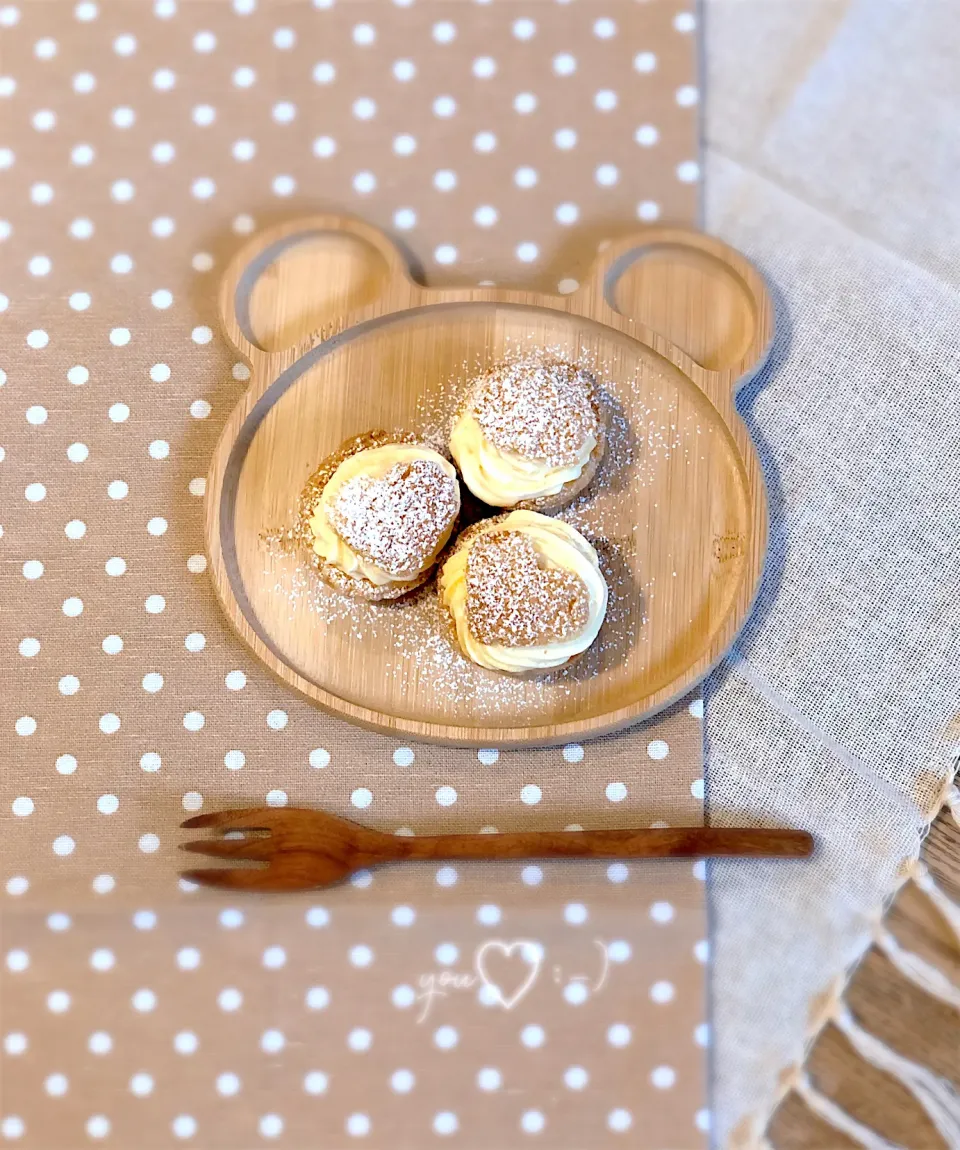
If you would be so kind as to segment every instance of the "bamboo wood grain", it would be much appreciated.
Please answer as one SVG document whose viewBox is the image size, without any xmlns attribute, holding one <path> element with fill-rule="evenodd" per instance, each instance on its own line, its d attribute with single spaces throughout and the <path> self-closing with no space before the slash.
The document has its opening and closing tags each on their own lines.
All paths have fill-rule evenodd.
<svg viewBox="0 0 960 1150">
<path fill-rule="evenodd" d="M 622 859 L 721 856 L 800 858 L 809 856 L 814 846 L 810 834 L 792 830 L 693 827 L 529 832 L 402 837 L 379 832 L 322 811 L 296 808 L 258 808 L 205 814 L 185 820 L 183 828 L 247 832 L 247 837 L 198 840 L 182 844 L 183 850 L 219 859 L 266 862 L 267 869 L 210 869 L 187 872 L 183 877 L 209 885 L 262 891 L 308 889 L 339 882 L 358 869 L 390 862 L 551 858 Z M 269 837 L 252 837 L 254 831 L 269 831 Z"/>
<path fill-rule="evenodd" d="M 377 228 L 329 214 L 271 228 L 245 246 L 223 276 L 220 293 L 221 322 L 228 339 L 251 366 L 251 384 L 228 421 L 211 463 L 207 488 L 206 535 L 212 579 L 231 624 L 270 669 L 317 704 L 356 723 L 395 735 L 472 746 L 550 745 L 610 732 L 657 712 L 690 690 L 725 655 L 749 611 L 758 587 L 766 548 L 766 501 L 758 458 L 734 404 L 734 390 L 760 366 L 773 336 L 773 309 L 762 279 L 744 258 L 716 239 L 681 229 L 651 229 L 603 249 L 588 279 L 565 297 L 493 288 L 426 289 L 412 281 L 399 251 Z M 296 558 L 264 557 L 261 535 L 290 523 L 300 488 L 317 464 L 346 438 L 378 426 L 422 430 L 424 408 L 451 380 L 512 350 L 545 347 L 598 364 L 634 440 L 630 458 L 594 491 L 603 508 L 605 542 L 617 550 L 625 575 L 599 643 L 566 679 L 525 684 L 500 706 L 479 705 L 492 691 L 489 671 L 464 665 L 459 689 L 405 647 L 400 614 L 382 613 L 372 638 L 347 613 L 321 620 L 282 591 L 296 581 Z"/>
</svg>

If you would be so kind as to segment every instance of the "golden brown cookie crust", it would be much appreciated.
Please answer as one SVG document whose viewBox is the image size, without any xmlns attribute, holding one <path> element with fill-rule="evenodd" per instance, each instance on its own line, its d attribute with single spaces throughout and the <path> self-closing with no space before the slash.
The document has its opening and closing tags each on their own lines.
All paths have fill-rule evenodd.
<svg viewBox="0 0 960 1150">
<path fill-rule="evenodd" d="M 345 440 L 336 451 L 324 459 L 308 480 L 299 497 L 297 517 L 297 533 L 304 547 L 308 550 L 311 561 L 318 574 L 327 584 L 343 594 L 368 602 L 385 602 L 400 599 L 428 582 L 433 576 L 437 565 L 444 557 L 446 549 L 437 558 L 431 566 L 411 580 L 379 586 L 362 576 L 347 574 L 325 560 L 313 551 L 309 521 L 322 492 L 341 463 L 360 452 L 393 444 L 411 444 L 435 450 L 411 432 L 388 432 L 382 429 L 376 429 Z M 452 526 L 455 534 L 457 524 L 456 520 Z"/>
<path fill-rule="evenodd" d="M 528 510 L 548 514 L 561 510 L 586 490 L 595 478 L 606 451 L 609 416 L 606 406 L 603 402 L 596 379 L 591 373 L 582 368 L 577 368 L 578 373 L 589 381 L 588 400 L 596 418 L 597 441 L 579 476 L 563 485 L 559 492 L 534 499 L 525 499 L 511 506 L 509 510 Z"/>
<path fill-rule="evenodd" d="M 442 558 L 444 563 L 463 547 L 469 545 L 471 539 L 484 530 L 503 523 L 515 508 L 499 515 L 479 521 L 469 526 L 458 536 Z M 500 674 L 506 675 L 513 679 L 538 680 L 546 680 L 567 669 L 581 659 L 585 651 L 572 656 L 564 663 L 559 666 L 547 669 L 529 669 L 515 672 L 485 668 L 479 668 L 495 675 Z M 462 657 L 473 663 L 461 648 L 457 634 L 456 623 L 452 613 L 441 597 L 441 610 L 442 628 L 446 639 Z"/>
</svg>

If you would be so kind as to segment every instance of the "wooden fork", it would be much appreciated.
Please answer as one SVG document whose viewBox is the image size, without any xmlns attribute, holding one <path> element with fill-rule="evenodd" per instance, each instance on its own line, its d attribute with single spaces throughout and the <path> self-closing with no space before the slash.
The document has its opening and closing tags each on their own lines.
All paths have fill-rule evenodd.
<svg viewBox="0 0 960 1150">
<path fill-rule="evenodd" d="M 403 837 L 376 831 L 323 811 L 297 808 L 254 808 L 197 815 L 182 823 L 183 828 L 209 828 L 224 832 L 269 832 L 266 837 L 214 838 L 183 843 L 181 849 L 219 859 L 253 861 L 269 864 L 264 868 L 203 869 L 184 872 L 184 879 L 231 890 L 274 891 L 306 890 L 335 884 L 359 869 L 394 861 L 486 859 L 569 858 L 649 858 L 719 856 L 798 858 L 811 855 L 814 843 L 809 833 L 793 830 L 696 827 L 466 834 Z"/>
</svg>

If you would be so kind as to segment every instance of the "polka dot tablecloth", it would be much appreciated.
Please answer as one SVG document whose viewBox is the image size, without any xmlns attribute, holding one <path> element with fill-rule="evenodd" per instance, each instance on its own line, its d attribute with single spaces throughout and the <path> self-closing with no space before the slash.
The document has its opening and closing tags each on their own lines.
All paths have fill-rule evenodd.
<svg viewBox="0 0 960 1150">
<path fill-rule="evenodd" d="M 406 247 L 415 271 L 430 282 L 512 282 L 570 291 L 604 239 L 653 219 L 693 222 L 698 194 L 695 19 L 682 3 L 430 0 L 41 2 L 0 3 L 0 638 L 5 676 L 0 701 L 0 925 L 0 1142 L 50 1150 L 80 1147 L 411 1147 L 700 1147 L 707 1139 L 704 865 L 530 864 L 417 866 L 356 875 L 351 885 L 310 898 L 232 899 L 178 882 L 180 821 L 187 813 L 236 805 L 316 804 L 395 833 L 700 823 L 702 816 L 700 701 L 688 701 L 652 725 L 583 745 L 519 753 L 401 745 L 326 717 L 274 681 L 224 626 L 207 579 L 202 536 L 204 476 L 216 436 L 249 376 L 215 333 L 217 279 L 242 235 L 294 212 L 346 207 L 387 229 Z"/>
</svg>

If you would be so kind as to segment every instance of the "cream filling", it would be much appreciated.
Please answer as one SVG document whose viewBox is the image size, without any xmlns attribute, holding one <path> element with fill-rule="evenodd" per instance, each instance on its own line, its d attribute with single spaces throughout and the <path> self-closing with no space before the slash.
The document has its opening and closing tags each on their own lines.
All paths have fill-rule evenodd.
<svg viewBox="0 0 960 1150">
<path fill-rule="evenodd" d="M 606 614 L 608 591 L 594 547 L 568 523 L 529 511 L 521 510 L 510 513 L 504 520 L 483 527 L 482 533 L 506 530 L 520 530 L 533 542 L 540 563 L 546 567 L 559 567 L 575 573 L 586 586 L 588 594 L 588 617 L 586 625 L 578 635 L 562 641 L 540 646 L 511 647 L 480 643 L 470 631 L 467 616 L 467 565 L 470 543 L 458 549 L 444 564 L 439 579 L 440 594 L 454 621 L 461 650 L 476 664 L 494 670 L 516 673 L 529 670 L 546 670 L 560 666 L 589 647 L 596 638 Z"/>
<path fill-rule="evenodd" d="M 323 559 L 348 575 L 363 577 L 378 587 L 412 580 L 431 566 L 450 537 L 456 516 L 451 517 L 451 521 L 427 559 L 418 568 L 395 574 L 386 571 L 355 551 L 333 528 L 327 514 L 344 484 L 362 474 L 374 479 L 382 478 L 394 465 L 419 460 L 429 460 L 441 466 L 445 474 L 456 482 L 457 474 L 451 463 L 436 452 L 419 445 L 391 444 L 381 447 L 364 450 L 349 457 L 341 463 L 325 486 L 309 520 L 314 552 Z"/>
<path fill-rule="evenodd" d="M 491 506 L 511 507 L 524 500 L 556 495 L 565 484 L 579 478 L 597 443 L 595 436 L 589 436 L 582 446 L 574 463 L 556 468 L 541 460 L 531 459 L 497 447 L 487 439 L 473 413 L 468 409 L 461 414 L 455 424 L 450 439 L 450 450 L 459 467 L 465 482 L 474 495 Z"/>
</svg>

